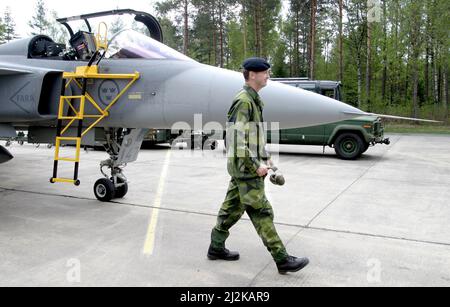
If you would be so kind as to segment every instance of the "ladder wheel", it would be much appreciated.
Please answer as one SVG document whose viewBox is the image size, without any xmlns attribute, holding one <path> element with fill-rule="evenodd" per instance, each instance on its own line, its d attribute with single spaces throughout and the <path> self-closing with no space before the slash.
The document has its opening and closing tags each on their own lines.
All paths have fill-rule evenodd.
<svg viewBox="0 0 450 307">
<path fill-rule="evenodd" d="M 81 184 L 80 180 L 76 180 L 74 184 L 74 185 L 78 187 L 78 186 L 82 185 Z"/>
<path fill-rule="evenodd" d="M 94 186 L 94 193 L 97 199 L 102 202 L 108 202 L 112 200 L 115 196 L 115 188 L 113 182 L 105 178 L 102 178 L 97 181 Z"/>
</svg>

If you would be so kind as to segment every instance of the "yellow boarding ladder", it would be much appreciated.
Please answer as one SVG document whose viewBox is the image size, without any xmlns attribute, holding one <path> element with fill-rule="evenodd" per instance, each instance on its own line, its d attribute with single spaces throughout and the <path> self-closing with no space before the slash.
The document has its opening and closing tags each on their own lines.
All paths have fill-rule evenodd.
<svg viewBox="0 0 450 307">
<path fill-rule="evenodd" d="M 82 139 L 87 133 L 104 119 L 109 116 L 109 111 L 114 105 L 133 84 L 141 77 L 137 71 L 133 74 L 103 74 L 99 73 L 97 64 L 91 66 L 85 66 L 77 67 L 75 72 L 65 72 L 63 75 L 63 82 L 60 96 L 55 150 L 53 176 L 50 180 L 51 183 L 71 183 L 77 186 L 81 185 L 78 176 Z M 114 80 L 115 79 L 130 80 L 127 85 L 106 108 L 102 109 L 87 91 L 87 81 L 94 79 Z M 73 178 L 58 178 L 58 169 L 59 161 L 71 162 L 75 163 L 74 168 L 74 174 Z M 75 142 L 76 148 L 75 157 L 60 157 L 60 148 L 63 142 Z M 75 83 L 81 90 L 81 95 L 65 96 L 65 92 L 71 83 Z M 65 136 L 65 134 L 76 121 L 78 121 L 77 137 Z M 91 103 L 99 113 L 97 114 L 85 114 L 85 108 L 86 102 Z M 66 102 L 68 107 L 75 115 L 74 116 L 64 115 L 64 111 Z M 85 119 L 95 119 L 95 121 L 84 129 L 83 123 Z M 72 100 L 79 100 L 80 102 L 78 111 L 72 103 Z"/>
</svg>

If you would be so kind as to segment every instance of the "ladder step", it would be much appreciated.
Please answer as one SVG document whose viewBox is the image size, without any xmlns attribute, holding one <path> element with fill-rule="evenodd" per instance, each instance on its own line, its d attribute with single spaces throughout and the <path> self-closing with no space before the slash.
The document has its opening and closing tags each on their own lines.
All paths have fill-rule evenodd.
<svg viewBox="0 0 450 307">
<path fill-rule="evenodd" d="M 56 140 L 59 141 L 72 141 L 81 142 L 81 137 L 56 137 Z"/>
<path fill-rule="evenodd" d="M 80 160 L 78 159 L 69 158 L 65 158 L 57 157 L 58 158 L 55 160 L 59 161 L 72 162 L 76 163 L 74 162 L 80 162 Z"/>
<path fill-rule="evenodd" d="M 55 154 L 54 161 L 63 161 L 68 162 L 79 163 L 80 161 L 81 140 L 81 137 L 56 137 L 55 148 Z M 72 141 L 76 142 L 75 154 L 76 158 L 60 157 L 60 150 L 61 142 L 64 141 Z"/>
<path fill-rule="evenodd" d="M 70 183 L 75 185 L 78 186 L 80 185 L 80 181 L 78 180 L 69 179 L 65 178 L 51 178 L 50 181 L 52 183 Z"/>
<path fill-rule="evenodd" d="M 77 95 L 73 96 L 60 96 L 61 99 L 81 99 L 85 97 L 84 95 Z"/>
<path fill-rule="evenodd" d="M 58 119 L 61 120 L 78 120 L 76 119 L 82 120 L 83 118 L 83 116 L 75 116 L 71 117 L 67 116 L 58 116 Z"/>
</svg>

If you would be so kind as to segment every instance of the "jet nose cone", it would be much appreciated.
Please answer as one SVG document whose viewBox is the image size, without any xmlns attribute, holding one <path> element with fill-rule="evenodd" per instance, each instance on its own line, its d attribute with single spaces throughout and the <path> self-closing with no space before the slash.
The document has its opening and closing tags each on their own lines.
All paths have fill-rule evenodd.
<svg viewBox="0 0 450 307">
<path fill-rule="evenodd" d="M 203 116 L 203 123 L 220 123 L 224 128 L 227 120 L 227 114 L 236 96 L 243 87 L 245 81 L 242 73 L 235 72 L 205 65 L 197 65 L 176 76 L 166 83 L 164 114 L 165 119 L 168 124 L 186 120 L 190 115 L 199 114 Z M 327 97 L 269 80 L 267 86 L 258 93 L 265 105 L 264 110 L 264 121 L 270 123 L 278 123 L 280 129 L 298 128 L 335 122 L 364 115 L 366 113 L 343 103 Z M 271 125 L 272 130 L 277 129 L 276 125 Z M 192 126 L 194 122 L 186 122 Z"/>
<path fill-rule="evenodd" d="M 280 129 L 298 128 L 336 122 L 361 116 L 367 114 L 360 110 L 339 101 L 311 92 L 269 80 L 266 87 L 259 92 L 261 98 L 265 105 L 264 110 L 264 121 L 270 123 L 278 123 Z M 218 115 L 224 117 L 234 98 L 245 82 L 241 73 L 232 72 L 224 70 L 215 69 L 214 74 L 211 78 L 211 86 L 213 95 L 210 100 L 209 110 L 211 115 L 209 118 L 218 119 Z M 271 129 L 276 129 L 275 125 L 271 125 Z M 227 107 L 226 111 L 223 106 Z"/>
<path fill-rule="evenodd" d="M 0 146 L 0 164 L 3 163 L 7 162 L 12 159 L 13 159 L 13 157 L 9 152 L 9 151 L 4 148 L 5 147 Z"/>
<path fill-rule="evenodd" d="M 279 123 L 281 129 L 305 127 L 335 122 L 360 116 L 367 114 L 358 109 L 341 102 L 328 97 L 273 81 L 269 81 L 268 85 L 260 93 L 262 99 L 265 103 L 264 117 L 266 122 L 275 122 Z"/>
</svg>

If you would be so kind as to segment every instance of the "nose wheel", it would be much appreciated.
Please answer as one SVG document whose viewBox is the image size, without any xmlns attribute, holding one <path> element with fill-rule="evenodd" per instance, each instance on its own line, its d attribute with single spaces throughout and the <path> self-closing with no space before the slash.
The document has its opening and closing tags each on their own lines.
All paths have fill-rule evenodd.
<svg viewBox="0 0 450 307">
<path fill-rule="evenodd" d="M 108 179 L 104 178 L 101 178 L 95 183 L 94 188 L 94 193 L 96 197 L 99 201 L 106 202 L 108 202 L 115 198 L 115 188 L 113 182 Z"/>
<path fill-rule="evenodd" d="M 114 167 L 111 160 L 107 160 L 102 162 L 101 167 L 101 171 L 105 178 L 98 179 L 94 186 L 94 194 L 98 200 L 104 202 L 108 202 L 114 199 L 120 199 L 125 197 L 128 192 L 128 183 L 126 177 L 122 174 L 122 169 L 118 167 Z M 103 167 L 107 167 L 111 169 L 111 177 L 108 177 L 103 170 Z"/>
<path fill-rule="evenodd" d="M 114 182 L 115 181 L 112 177 L 111 179 L 103 178 L 99 179 L 94 185 L 94 194 L 98 200 L 104 202 L 108 202 L 114 199 L 120 199 L 125 197 L 128 192 L 128 183 L 123 178 L 117 177 L 116 179 L 117 183 L 116 185 Z"/>
<path fill-rule="evenodd" d="M 128 192 L 128 184 L 123 178 L 117 177 L 118 186 L 115 189 L 115 194 L 114 198 L 119 199 L 124 198 Z"/>
<path fill-rule="evenodd" d="M 126 166 L 117 163 L 120 149 L 120 144 L 119 146 L 117 131 L 113 131 L 112 134 L 107 136 L 108 142 L 105 147 L 110 157 L 110 158 L 100 163 L 100 171 L 104 177 L 94 183 L 94 194 L 99 201 L 108 202 L 114 199 L 124 198 L 128 191 L 128 186 L 127 179 L 123 173 L 122 167 Z"/>
</svg>

